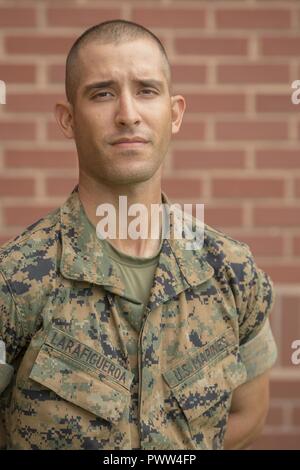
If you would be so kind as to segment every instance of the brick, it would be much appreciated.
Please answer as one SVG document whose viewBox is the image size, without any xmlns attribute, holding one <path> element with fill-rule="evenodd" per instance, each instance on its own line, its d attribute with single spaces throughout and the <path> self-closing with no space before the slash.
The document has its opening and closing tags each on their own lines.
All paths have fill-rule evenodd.
<svg viewBox="0 0 300 470">
<path fill-rule="evenodd" d="M 289 285 L 290 284 L 300 284 L 300 267 L 298 262 L 298 265 L 281 262 L 283 263 L 268 265 L 265 263 L 260 263 L 260 267 L 267 272 L 275 283 L 285 284 Z"/>
<path fill-rule="evenodd" d="M 279 406 L 277 406 L 271 405 L 267 416 L 266 423 L 268 425 L 274 426 L 278 426 L 283 424 L 283 408 Z"/>
<path fill-rule="evenodd" d="M 64 100 L 64 95 L 55 93 L 56 94 L 42 93 L 31 93 L 23 94 L 10 94 L 6 104 L 8 112 L 49 112 L 53 113 L 56 102 Z"/>
<path fill-rule="evenodd" d="M 15 7 L 7 8 L 0 8 L 0 28 L 23 27 L 21 28 L 28 27 L 32 27 L 36 26 L 36 13 L 34 8 L 20 8 L 18 5 L 17 11 Z"/>
<path fill-rule="evenodd" d="M 300 393 L 300 380 L 285 379 L 279 380 L 281 379 L 271 379 L 270 383 L 270 387 L 271 397 L 274 399 L 280 398 L 285 398 L 291 400 L 295 399 L 299 399 Z"/>
<path fill-rule="evenodd" d="M 250 9 L 246 8 L 240 9 L 235 9 L 231 8 L 229 9 L 220 9 L 216 11 L 216 21 L 217 29 L 256 29 L 278 29 L 289 28 L 291 24 L 291 12 L 287 9 L 264 9 L 258 8 Z"/>
<path fill-rule="evenodd" d="M 299 450 L 300 446 L 299 441 L 300 443 L 300 432 L 295 432 L 285 433 L 275 433 L 263 435 L 254 442 L 251 447 L 252 450 Z"/>
<path fill-rule="evenodd" d="M 63 8 L 59 7 L 49 8 L 46 13 L 47 21 L 48 25 L 52 26 L 67 27 L 85 27 L 87 28 L 95 24 L 103 22 L 114 18 L 118 18 L 122 17 L 120 8 L 77 8 L 72 6 L 72 8 Z"/>
<path fill-rule="evenodd" d="M 250 248 L 254 256 L 261 256 L 265 257 L 270 256 L 282 256 L 284 249 L 284 241 L 282 236 L 262 235 L 250 234 L 252 235 L 245 235 L 239 233 L 233 234 L 234 238 L 235 238 L 247 244 Z"/>
<path fill-rule="evenodd" d="M 296 197 L 300 197 L 300 178 L 296 178 L 295 181 L 295 195 Z"/>
<path fill-rule="evenodd" d="M 217 228 L 222 229 L 222 227 L 239 227 L 243 225 L 243 211 L 241 207 L 237 207 L 221 206 L 213 207 L 212 208 L 210 204 L 207 208 L 205 205 L 204 215 L 205 223 L 213 227 Z"/>
<path fill-rule="evenodd" d="M 300 256 L 300 234 L 299 236 L 295 236 L 293 239 L 293 251 L 294 255 L 299 256 Z"/>
<path fill-rule="evenodd" d="M 17 206 L 11 206 L 3 208 L 4 226 L 11 226 L 26 227 L 43 217 L 57 207 L 55 205 L 39 206 L 35 205 L 33 206 L 23 206 L 25 207 Z"/>
<path fill-rule="evenodd" d="M 36 128 L 35 123 L 31 122 L 25 122 L 27 121 L 22 122 L 18 121 L 19 122 L 14 122 L 0 121 L 0 138 L 2 141 L 17 140 L 24 140 L 28 141 L 30 140 L 34 140 L 36 135 Z"/>
<path fill-rule="evenodd" d="M 22 178 L 8 177 L 0 176 L 0 196 L 4 197 L 15 196 L 19 197 L 22 196 L 34 196 L 34 179 L 30 178 L 20 177 Z"/>
<path fill-rule="evenodd" d="M 222 84 L 264 84 L 281 83 L 286 84 L 290 80 L 289 68 L 288 64 L 283 65 L 271 64 L 224 64 L 217 66 L 217 81 Z"/>
<path fill-rule="evenodd" d="M 207 93 L 185 94 L 185 96 L 187 103 L 187 108 L 189 112 L 197 113 L 201 112 L 208 113 L 238 113 L 245 112 L 245 94 L 221 93 L 213 93 L 205 92 Z"/>
<path fill-rule="evenodd" d="M 293 341 L 300 338 L 300 296 L 296 296 L 292 297 L 283 296 L 282 299 L 281 325 L 282 339 L 282 351 L 281 355 L 282 365 L 286 367 L 292 367 L 294 368 L 298 366 L 292 365 L 291 356 L 294 351 L 291 347 Z"/>
<path fill-rule="evenodd" d="M 232 140 L 236 141 L 253 140 L 258 140 L 262 141 L 267 140 L 284 140 L 288 138 L 288 130 L 287 123 L 283 121 L 275 121 L 273 122 L 265 120 L 261 122 L 248 120 L 250 121 L 232 121 L 216 122 L 216 134 L 217 140 Z"/>
<path fill-rule="evenodd" d="M 184 83 L 196 83 L 198 84 L 206 82 L 207 71 L 207 67 L 203 65 L 186 65 L 172 64 L 172 74 L 173 82 Z"/>
<path fill-rule="evenodd" d="M 237 169 L 241 169 L 245 167 L 245 156 L 243 150 L 215 150 L 208 149 L 204 150 L 186 151 L 182 150 L 174 151 L 173 156 L 174 168 L 177 170 L 211 169 L 218 169 L 222 168 L 227 169 L 233 168 Z"/>
<path fill-rule="evenodd" d="M 161 7 L 149 8 L 143 5 L 143 8 L 133 8 L 132 15 L 133 21 L 148 27 L 168 27 L 173 29 L 177 27 L 186 28 L 201 28 L 205 27 L 206 19 L 206 13 L 204 9 L 192 8 L 177 8 L 173 6 L 171 7 Z"/>
<path fill-rule="evenodd" d="M 196 198 L 196 199 L 200 197 L 202 193 L 202 185 L 199 179 L 175 178 L 163 178 L 162 185 L 163 189 L 170 198 Z"/>
<path fill-rule="evenodd" d="M 269 207 L 266 206 L 262 207 L 255 207 L 253 213 L 254 222 L 254 226 L 277 227 L 299 227 L 300 213 L 300 207 L 294 206 L 288 206 L 284 207 L 281 205 L 274 207 L 275 206 Z"/>
<path fill-rule="evenodd" d="M 59 125 L 55 122 L 48 122 L 46 126 L 46 131 L 47 139 L 51 141 L 51 142 L 56 141 L 67 141 L 66 137 L 64 135 L 58 126 Z"/>
<path fill-rule="evenodd" d="M 255 164 L 256 168 L 261 169 L 300 169 L 300 161 L 299 150 L 293 149 L 281 148 L 283 149 L 268 148 L 270 149 L 260 149 L 256 150 L 255 157 Z"/>
<path fill-rule="evenodd" d="M 291 102 L 291 94 L 289 93 L 287 94 L 259 94 L 255 96 L 255 107 L 256 111 L 261 113 L 265 112 L 274 113 L 282 113 L 280 112 L 288 113 L 295 112 L 299 113 L 299 107 Z"/>
<path fill-rule="evenodd" d="M 78 178 L 74 177 L 72 178 L 47 178 L 46 183 L 46 193 L 50 196 L 65 196 L 67 197 L 68 195 L 78 182 Z"/>
<path fill-rule="evenodd" d="M 293 424 L 298 427 L 300 427 L 300 407 L 298 406 L 299 407 L 295 407 L 293 411 L 294 411 L 293 414 Z"/>
<path fill-rule="evenodd" d="M 281 36 L 277 36 L 263 37 L 260 42 L 261 50 L 262 54 L 266 56 L 277 56 L 282 59 L 283 56 L 292 57 L 294 56 L 297 57 L 299 56 L 300 40 L 300 36 L 291 37 L 279 35 Z"/>
<path fill-rule="evenodd" d="M 36 34 L 37 35 L 28 35 L 8 36 L 4 39 L 5 51 L 9 54 L 38 54 L 42 55 L 59 54 L 66 56 L 71 46 L 75 39 L 75 36 L 71 37 L 61 36 L 40 35 Z"/>
<path fill-rule="evenodd" d="M 224 56 L 243 56 L 247 55 L 248 49 L 248 43 L 246 38 L 238 37 L 234 38 L 222 37 L 184 37 L 175 37 L 174 42 L 174 46 L 177 53 L 187 55 L 198 55 L 211 56 L 215 55 Z"/>
<path fill-rule="evenodd" d="M 65 65 L 63 64 L 54 64 L 48 66 L 48 82 L 51 83 L 60 83 L 64 82 L 65 78 Z"/>
<path fill-rule="evenodd" d="M 250 198 L 273 197 L 283 197 L 284 193 L 284 182 L 282 179 L 260 178 L 237 178 L 216 178 L 212 180 L 211 188 L 212 188 L 212 197 L 220 197 L 224 198 L 228 197 L 239 198 L 245 198 L 250 197 Z"/>
<path fill-rule="evenodd" d="M 76 168 L 77 164 L 77 158 L 76 151 L 52 150 L 35 150 L 37 149 L 27 150 L 8 149 L 4 151 L 4 164 L 6 168 Z"/>
<path fill-rule="evenodd" d="M 30 83 L 34 83 L 36 80 L 36 65 L 15 64 L 11 64 L 0 62 L 0 74 L 1 80 L 4 80 L 7 84 Z"/>
<path fill-rule="evenodd" d="M 202 141 L 204 139 L 205 135 L 205 124 L 203 121 L 195 122 L 190 122 L 186 120 L 182 120 L 182 124 L 179 132 L 172 137 L 175 141 L 180 140 L 178 141 L 185 140 L 198 140 Z"/>
</svg>

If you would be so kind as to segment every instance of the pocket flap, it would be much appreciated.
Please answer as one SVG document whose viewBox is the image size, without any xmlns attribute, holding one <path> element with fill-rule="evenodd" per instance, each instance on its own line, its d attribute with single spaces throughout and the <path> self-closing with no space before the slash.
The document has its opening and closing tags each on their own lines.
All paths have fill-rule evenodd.
<svg viewBox="0 0 300 470">
<path fill-rule="evenodd" d="M 204 419 L 209 418 L 217 411 L 218 406 L 227 403 L 233 389 L 246 381 L 247 377 L 247 372 L 243 363 L 239 361 L 237 356 L 232 352 L 218 362 L 196 373 L 171 390 L 188 421 L 192 421 L 202 415 Z"/>
<path fill-rule="evenodd" d="M 60 353 L 48 346 L 44 344 L 39 352 L 30 374 L 29 378 L 52 390 L 63 399 L 76 405 L 110 422 L 115 423 L 120 419 L 124 411 L 125 407 L 129 405 L 130 398 L 130 394 L 124 387 L 124 392 L 109 383 L 93 375 L 87 371 L 83 370 L 82 364 L 77 363 L 70 358 Z"/>
</svg>

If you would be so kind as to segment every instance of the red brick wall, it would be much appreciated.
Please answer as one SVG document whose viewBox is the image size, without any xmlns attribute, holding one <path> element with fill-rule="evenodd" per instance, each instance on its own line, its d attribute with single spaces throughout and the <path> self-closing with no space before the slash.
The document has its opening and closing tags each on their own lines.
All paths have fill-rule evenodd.
<svg viewBox="0 0 300 470">
<path fill-rule="evenodd" d="M 181 132 L 175 137 L 165 169 L 164 188 L 170 196 L 183 202 L 204 202 L 206 206 L 205 216 L 208 223 L 250 244 L 259 265 L 272 275 L 277 291 L 277 301 L 271 318 L 279 347 L 279 359 L 272 375 L 270 412 L 264 434 L 256 443 L 255 448 L 300 448 L 300 367 L 291 363 L 291 341 L 300 338 L 300 106 L 291 105 L 291 82 L 300 78 L 300 2 L 296 0 L 191 0 L 113 1 L 91 0 L 0 0 L 0 78 L 7 83 L 7 104 L 0 106 L 0 243 L 14 235 L 42 214 L 61 204 L 76 181 L 77 169 L 76 155 L 73 144 L 63 138 L 54 121 L 53 108 L 55 101 L 63 95 L 64 60 L 72 41 L 88 26 L 108 19 L 121 18 L 137 21 L 151 28 L 164 42 L 173 66 L 175 91 L 186 96 L 188 105 Z"/>
</svg>

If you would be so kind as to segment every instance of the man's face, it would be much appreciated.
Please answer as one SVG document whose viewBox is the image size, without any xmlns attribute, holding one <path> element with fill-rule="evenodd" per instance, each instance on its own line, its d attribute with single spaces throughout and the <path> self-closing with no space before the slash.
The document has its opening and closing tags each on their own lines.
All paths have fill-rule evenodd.
<svg viewBox="0 0 300 470">
<path fill-rule="evenodd" d="M 76 143 L 81 171 L 93 178 L 107 184 L 131 184 L 148 180 L 159 170 L 167 152 L 172 132 L 172 99 L 169 93 L 165 63 L 158 47 L 152 41 L 140 39 L 115 45 L 111 44 L 102 45 L 95 42 L 86 45 L 80 51 L 78 64 L 80 77 L 73 107 L 73 131 Z M 146 142 L 119 144 L 114 143 L 121 138 L 143 138 Z M 104 84 L 100 82 L 112 82 Z"/>
</svg>

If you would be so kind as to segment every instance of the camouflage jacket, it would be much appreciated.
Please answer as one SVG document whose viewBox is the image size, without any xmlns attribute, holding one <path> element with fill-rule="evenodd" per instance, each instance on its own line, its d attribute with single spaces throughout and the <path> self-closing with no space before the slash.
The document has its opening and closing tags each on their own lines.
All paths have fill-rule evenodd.
<svg viewBox="0 0 300 470">
<path fill-rule="evenodd" d="M 14 240 L 6 243 L 0 250 L 0 335 L 7 347 L 7 365 L 0 364 L 1 413 L 5 428 L 7 449 L 130 449 L 139 445 L 141 449 L 222 449 L 233 390 L 269 368 L 276 359 L 276 348 L 267 318 L 275 296 L 270 278 L 256 266 L 248 246 L 206 225 L 203 249 L 185 250 L 185 240 L 164 239 L 149 301 L 140 331 L 134 331 L 126 321 L 125 314 L 117 309 L 116 297 L 126 295 L 121 282 L 101 248 L 97 237 L 85 233 L 78 217 L 81 204 L 76 186 L 63 206 L 29 227 Z M 132 438 L 132 426 L 136 427 L 139 442 Z"/>
</svg>

